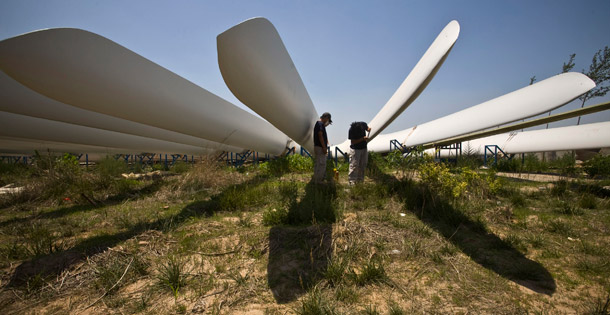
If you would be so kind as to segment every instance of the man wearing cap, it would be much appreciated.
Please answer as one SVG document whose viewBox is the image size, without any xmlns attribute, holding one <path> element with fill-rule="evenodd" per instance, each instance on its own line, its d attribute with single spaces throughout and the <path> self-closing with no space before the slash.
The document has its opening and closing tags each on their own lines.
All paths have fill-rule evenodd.
<svg viewBox="0 0 610 315">
<path fill-rule="evenodd" d="M 316 123 L 314 127 L 313 137 L 314 139 L 314 157 L 315 155 L 313 182 L 317 183 L 321 183 L 324 179 L 326 171 L 326 160 L 328 141 L 326 129 L 328 125 L 332 124 L 331 113 L 325 112 Z"/>
<path fill-rule="evenodd" d="M 368 140 L 367 132 L 370 133 L 371 129 L 365 122 L 359 121 L 361 122 L 353 122 L 350 127 L 348 134 L 348 138 L 351 140 L 350 147 L 350 160 L 348 180 L 350 185 L 364 181 L 364 175 L 368 160 L 367 144 Z"/>
</svg>

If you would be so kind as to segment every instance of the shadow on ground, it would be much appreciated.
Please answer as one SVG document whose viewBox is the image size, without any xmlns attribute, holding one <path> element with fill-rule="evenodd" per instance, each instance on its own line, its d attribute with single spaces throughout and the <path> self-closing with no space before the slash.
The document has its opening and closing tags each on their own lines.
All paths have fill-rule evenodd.
<svg viewBox="0 0 610 315">
<path fill-rule="evenodd" d="M 402 201 L 405 209 L 411 212 L 427 225 L 437 231 L 474 261 L 484 267 L 509 280 L 539 293 L 551 295 L 556 291 L 556 283 L 549 271 L 541 264 L 526 257 L 509 243 L 490 232 L 486 228 L 481 222 L 474 221 L 457 209 L 446 200 L 428 190 L 421 184 L 409 179 L 401 179 L 385 174 L 373 165 L 369 164 L 369 174 L 379 184 L 387 185 L 388 191 Z"/>
<path fill-rule="evenodd" d="M 62 207 L 58 208 L 58 209 L 26 217 L 19 218 L 15 218 L 1 222 L 0 223 L 0 228 L 13 224 L 22 224 L 37 219 L 56 219 L 76 213 L 89 211 L 108 206 L 119 204 L 127 200 L 134 199 L 134 195 L 138 198 L 152 195 L 160 189 L 162 185 L 162 181 L 156 180 L 151 183 L 143 187 L 129 190 L 113 196 L 108 197 L 107 200 L 97 201 L 95 205 L 91 204 L 84 205 L 80 204 Z"/>
<path fill-rule="evenodd" d="M 334 184 L 323 185 L 310 182 L 305 188 L 305 194 L 299 201 L 296 191 L 287 191 L 283 197 L 289 199 L 288 226 L 274 226 L 269 233 L 269 258 L 267 270 L 268 284 L 277 303 L 287 303 L 295 300 L 302 295 L 319 281 L 321 273 L 325 271 L 332 254 L 332 224 L 337 220 L 337 212 L 335 204 L 336 194 L 336 188 Z"/>
<path fill-rule="evenodd" d="M 71 248 L 43 256 L 24 261 L 15 270 L 5 287 L 18 287 L 26 284 L 29 279 L 35 276 L 50 277 L 59 275 L 64 271 L 94 255 L 101 253 L 112 247 L 147 231 L 155 230 L 166 232 L 175 228 L 194 217 L 210 217 L 219 209 L 219 203 L 225 193 L 232 193 L 236 190 L 245 189 L 245 187 L 259 185 L 265 182 L 269 177 L 256 177 L 243 183 L 229 186 L 207 200 L 193 202 L 185 206 L 179 213 L 166 217 L 160 218 L 152 222 L 136 223 L 123 232 L 99 235 L 84 239 Z"/>
</svg>

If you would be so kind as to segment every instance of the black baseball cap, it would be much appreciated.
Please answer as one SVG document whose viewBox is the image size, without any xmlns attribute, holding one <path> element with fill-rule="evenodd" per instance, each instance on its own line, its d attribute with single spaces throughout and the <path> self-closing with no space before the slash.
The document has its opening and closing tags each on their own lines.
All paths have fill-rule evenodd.
<svg viewBox="0 0 610 315">
<path fill-rule="evenodd" d="M 332 123 L 331 114 L 328 112 L 326 112 L 322 114 L 320 118 L 327 118 L 329 119 L 329 123 Z"/>
</svg>

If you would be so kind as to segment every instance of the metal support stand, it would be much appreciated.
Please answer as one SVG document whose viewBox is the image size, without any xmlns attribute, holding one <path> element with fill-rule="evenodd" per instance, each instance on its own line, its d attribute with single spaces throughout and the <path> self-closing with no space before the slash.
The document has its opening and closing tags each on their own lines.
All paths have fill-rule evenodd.
<svg viewBox="0 0 610 315">
<path fill-rule="evenodd" d="M 300 150 L 300 152 L 301 156 L 305 156 L 306 153 L 311 159 L 312 157 L 312 156 L 305 148 L 301 147 Z"/>
<path fill-rule="evenodd" d="M 451 162 L 457 163 L 457 159 L 462 155 L 462 147 L 461 143 L 457 143 L 447 146 L 439 146 L 435 148 L 435 159 L 440 160 L 441 160 L 441 151 L 444 150 L 449 150 L 450 154 L 452 152 L 450 151 L 455 151 L 455 158 L 452 158 L 448 157 L 446 161 Z M 451 157 L 451 154 L 447 155 Z"/>
<path fill-rule="evenodd" d="M 239 167 L 243 165 L 248 158 L 249 157 L 255 152 L 248 150 L 243 153 L 235 153 L 235 158 L 233 158 L 233 153 L 231 153 L 231 162 L 232 166 L 237 167 Z"/>
<path fill-rule="evenodd" d="M 394 150 L 398 150 L 402 152 L 403 153 L 408 153 L 409 149 L 397 140 L 395 139 L 391 140 L 390 141 L 390 152 L 392 152 Z"/>
<path fill-rule="evenodd" d="M 346 162 L 347 163 L 349 163 L 349 154 L 344 152 L 337 147 L 335 147 L 335 165 L 338 165 L 338 153 L 342 153 L 341 154 Z"/>
<path fill-rule="evenodd" d="M 285 155 L 287 156 L 291 154 L 295 154 L 296 150 L 296 147 L 291 147 L 293 148 L 289 148 L 289 149 L 286 153 Z"/>
<path fill-rule="evenodd" d="M 514 155 L 510 156 L 503 151 L 499 146 L 495 145 L 485 145 L 484 160 L 484 166 L 487 166 L 488 156 L 488 151 L 491 159 L 493 157 L 494 160 L 493 165 L 497 165 L 498 157 L 500 153 L 502 154 L 501 158 L 503 157 L 508 159 L 509 161 Z"/>
<path fill-rule="evenodd" d="M 14 164 L 17 164 L 21 162 L 27 165 L 28 163 L 28 156 L 0 156 L 0 161 Z M 29 159 L 32 160 L 32 158 Z"/>
</svg>

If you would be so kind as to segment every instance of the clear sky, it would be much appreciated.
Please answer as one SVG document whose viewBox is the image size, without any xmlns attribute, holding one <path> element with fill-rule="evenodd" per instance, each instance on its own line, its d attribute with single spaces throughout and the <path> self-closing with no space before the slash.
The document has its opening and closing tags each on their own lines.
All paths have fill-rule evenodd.
<svg viewBox="0 0 610 315">
<path fill-rule="evenodd" d="M 455 18 L 461 25 L 460 35 L 451 53 L 431 83 L 413 104 L 387 128 L 385 132 L 402 130 L 480 103 L 528 85 L 531 76 L 541 80 L 559 73 L 571 54 L 576 52 L 576 72 L 588 67 L 595 52 L 610 45 L 610 0 L 488 1 L 423 0 L 419 1 L 364 1 L 358 0 L 294 1 L 214 0 L 167 1 L 1 0 L 0 5 L 0 40 L 38 29 L 61 27 L 80 28 L 100 34 L 126 47 L 243 108 L 248 109 L 234 97 L 224 83 L 217 64 L 216 36 L 232 26 L 252 17 L 264 16 L 276 26 L 319 113 L 332 112 L 334 124 L 328 130 L 331 143 L 336 144 L 346 140 L 349 123 L 356 120 L 370 121 L 392 95 L 445 25 Z M 610 121 L 610 111 L 584 117 L 581 123 Z M 610 100 L 609 95 L 586 102 L 591 105 Z M 561 108 L 557 112 L 574 109 L 580 106 L 577 101 Z M 550 126 L 575 125 L 575 119 Z"/>
</svg>

